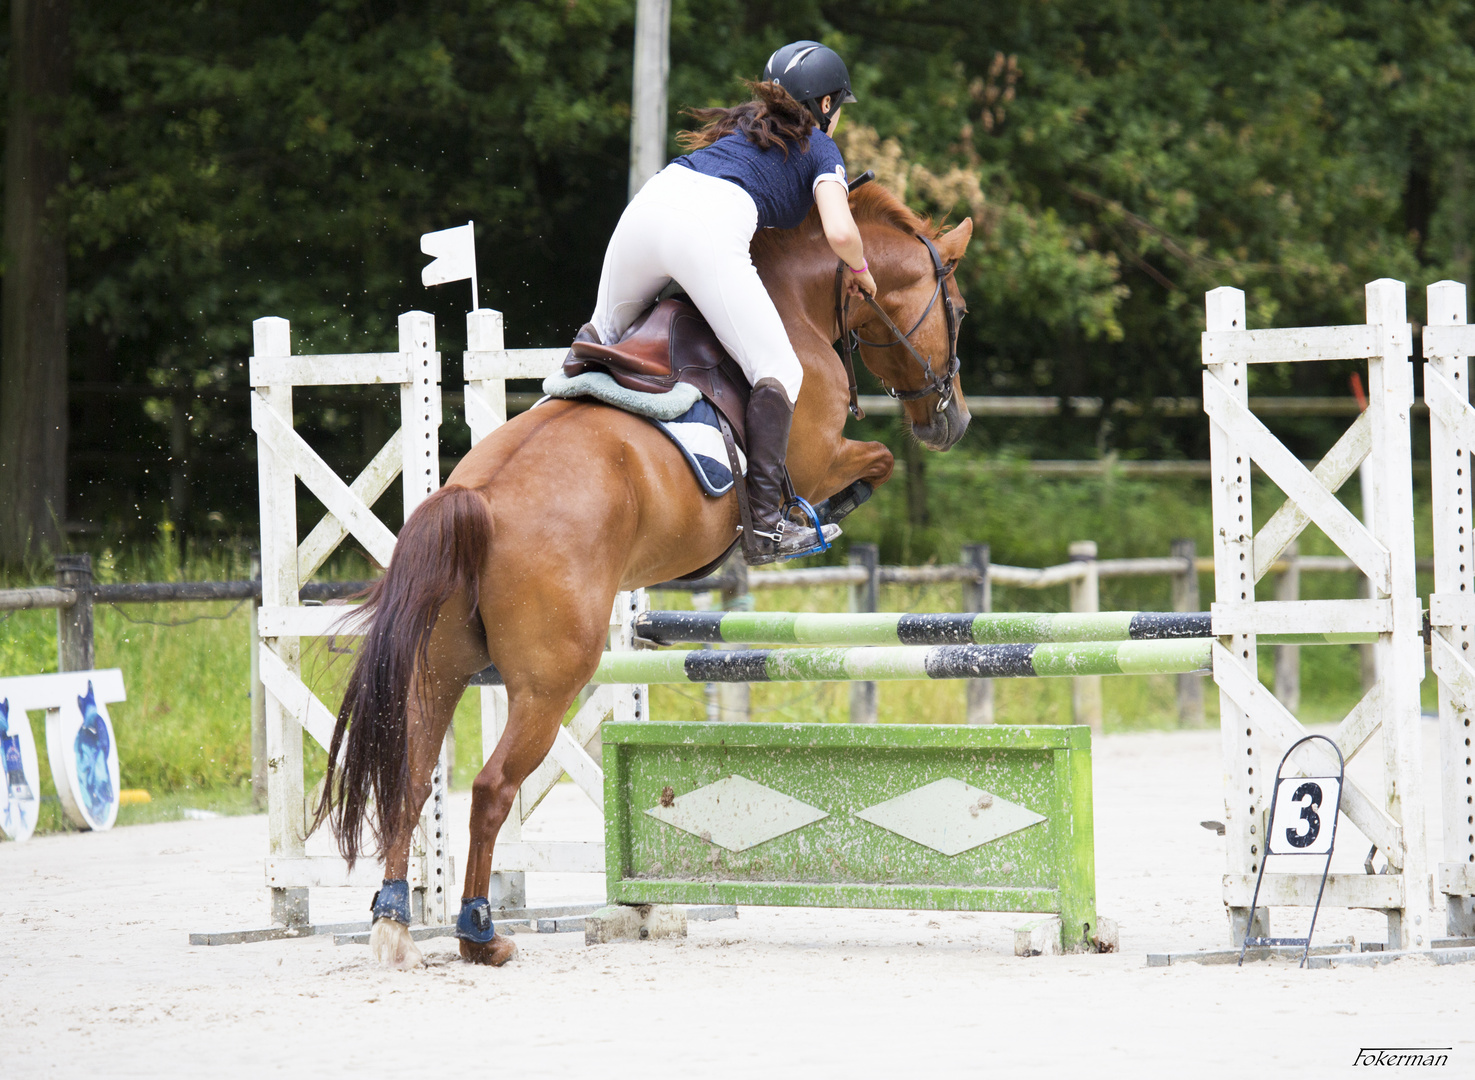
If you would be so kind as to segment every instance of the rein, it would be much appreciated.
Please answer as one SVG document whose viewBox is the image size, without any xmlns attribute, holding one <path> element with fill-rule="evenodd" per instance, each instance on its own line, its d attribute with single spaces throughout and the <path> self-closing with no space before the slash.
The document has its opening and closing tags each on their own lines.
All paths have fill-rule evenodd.
<svg viewBox="0 0 1475 1080">
<path fill-rule="evenodd" d="M 925 237 L 917 236 L 927 248 L 933 263 L 936 286 L 929 302 L 910 330 L 903 332 L 872 296 L 865 296 L 864 300 L 893 335 L 893 341 L 875 342 L 861 338 L 858 331 L 850 330 L 847 323 L 848 303 L 844 295 L 845 264 L 842 259 L 837 265 L 835 281 L 835 308 L 842 349 L 842 358 L 849 384 L 851 414 L 858 420 L 865 416 L 859 406 L 853 356 L 854 349 L 862 344 L 870 347 L 887 348 L 900 344 L 905 347 L 922 369 L 927 383 L 919 389 L 908 391 L 894 389 L 881 380 L 883 390 L 896 401 L 910 401 L 936 394 L 939 400 L 935 411 L 942 412 L 953 398 L 953 379 L 961 368 L 957 354 L 958 321 L 953 301 L 946 283 L 948 271 L 932 241 Z M 940 296 L 943 301 L 943 309 L 947 330 L 950 357 L 942 373 L 935 372 L 928 359 L 921 355 L 910 340 L 936 305 Z"/>
</svg>

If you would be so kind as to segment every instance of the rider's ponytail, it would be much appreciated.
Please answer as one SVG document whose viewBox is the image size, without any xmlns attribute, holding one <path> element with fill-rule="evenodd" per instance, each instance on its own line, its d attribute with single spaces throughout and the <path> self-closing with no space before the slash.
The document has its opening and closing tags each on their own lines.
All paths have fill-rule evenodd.
<svg viewBox="0 0 1475 1080">
<path fill-rule="evenodd" d="M 753 96 L 752 100 L 732 108 L 689 108 L 682 111 L 702 125 L 698 130 L 680 132 L 675 139 L 684 150 L 700 149 L 729 134 L 741 133 L 761 149 L 779 146 L 787 158 L 789 145 L 793 144 L 802 152 L 808 152 L 808 140 L 814 126 L 814 120 L 810 113 L 776 82 L 747 83 Z"/>
</svg>

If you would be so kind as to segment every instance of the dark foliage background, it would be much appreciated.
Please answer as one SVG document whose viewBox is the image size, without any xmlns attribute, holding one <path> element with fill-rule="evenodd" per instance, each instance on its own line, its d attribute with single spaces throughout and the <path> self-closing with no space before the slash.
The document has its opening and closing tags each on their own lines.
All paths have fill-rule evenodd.
<svg viewBox="0 0 1475 1080">
<path fill-rule="evenodd" d="M 255 477 L 244 382 L 253 317 L 290 317 L 300 351 L 392 349 L 398 312 L 417 307 L 436 313 L 448 390 L 458 387 L 465 287 L 421 288 L 419 234 L 474 219 L 478 227 L 483 304 L 505 310 L 511 345 L 561 343 L 588 316 L 604 243 L 625 200 L 633 6 L 632 0 L 255 1 L 102 0 L 73 8 L 75 75 L 63 132 L 73 163 L 64 201 L 69 242 L 72 409 L 70 517 L 130 529 L 167 514 L 171 449 L 188 457 L 190 502 L 173 507 L 185 528 L 245 531 L 254 521 Z M 954 219 L 971 214 L 980 232 L 961 274 L 972 312 L 964 327 L 965 386 L 971 393 L 1091 395 L 1114 399 L 1197 394 L 1203 291 L 1227 283 L 1247 290 L 1251 326 L 1361 321 L 1363 282 L 1386 275 L 1407 281 L 1416 322 L 1428 281 L 1470 278 L 1470 151 L 1475 138 L 1475 14 L 1466 0 L 1175 3 L 1168 0 L 876 0 L 674 1 L 671 110 L 732 100 L 777 44 L 817 36 L 848 56 L 860 96 L 842 131 L 855 170 L 870 165 L 919 208 Z M 974 445 L 1036 456 L 1206 457 L 1204 422 L 1156 416 L 1130 419 L 975 424 Z M 346 471 L 392 428 L 390 396 L 338 392 L 298 397 L 302 426 Z M 1257 369 L 1259 393 L 1346 393 L 1345 372 Z M 1310 421 L 1298 428 L 1310 445 L 1324 434 Z M 448 414 L 448 441 L 467 439 Z"/>
</svg>

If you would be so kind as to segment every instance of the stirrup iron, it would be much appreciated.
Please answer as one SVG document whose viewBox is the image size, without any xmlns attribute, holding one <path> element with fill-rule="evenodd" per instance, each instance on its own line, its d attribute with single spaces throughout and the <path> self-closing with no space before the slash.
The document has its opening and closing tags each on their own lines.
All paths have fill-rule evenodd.
<svg viewBox="0 0 1475 1080">
<path fill-rule="evenodd" d="M 793 511 L 798 510 L 803 516 L 805 525 L 814 530 L 817 540 L 815 545 L 802 551 L 780 555 L 778 560 L 785 560 L 804 557 L 829 551 L 832 545 L 830 540 L 826 538 L 824 527 L 814 507 L 806 500 L 791 492 L 786 499 L 781 510 L 781 519 L 787 521 Z"/>
</svg>

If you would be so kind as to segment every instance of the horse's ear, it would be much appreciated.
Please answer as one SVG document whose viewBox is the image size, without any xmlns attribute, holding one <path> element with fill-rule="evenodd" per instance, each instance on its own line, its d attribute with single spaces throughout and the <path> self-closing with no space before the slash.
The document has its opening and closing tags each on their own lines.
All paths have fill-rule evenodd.
<svg viewBox="0 0 1475 1080">
<path fill-rule="evenodd" d="M 958 225 L 937 239 L 935 245 L 945 264 L 953 266 L 960 262 L 971 238 L 973 226 L 971 218 L 965 217 Z"/>
</svg>

